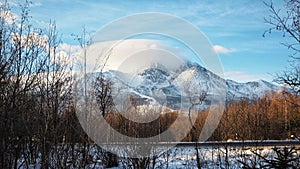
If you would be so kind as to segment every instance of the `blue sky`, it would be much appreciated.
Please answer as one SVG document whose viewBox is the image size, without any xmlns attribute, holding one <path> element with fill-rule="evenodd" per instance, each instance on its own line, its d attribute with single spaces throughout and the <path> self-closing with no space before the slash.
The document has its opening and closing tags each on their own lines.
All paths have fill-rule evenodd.
<svg viewBox="0 0 300 169">
<path fill-rule="evenodd" d="M 35 22 L 42 26 L 46 26 L 49 21 L 53 20 L 56 22 L 58 30 L 62 35 L 62 39 L 64 43 L 72 45 L 78 45 L 70 34 L 81 34 L 84 25 L 88 32 L 95 32 L 111 22 L 119 18 L 137 13 L 150 12 L 161 12 L 171 14 L 182 18 L 190 22 L 202 31 L 216 48 L 218 48 L 218 53 L 222 63 L 226 77 L 235 80 L 242 82 L 254 80 L 263 79 L 271 81 L 274 74 L 285 69 L 288 65 L 288 56 L 291 52 L 279 43 L 286 41 L 280 33 L 275 33 L 262 37 L 263 32 L 270 27 L 264 23 L 264 18 L 270 13 L 261 0 L 244 0 L 238 1 L 230 0 L 208 1 L 210 0 L 194 1 L 173 1 L 169 0 L 163 1 L 114 1 L 104 0 L 100 1 L 96 0 L 38 0 L 33 2 L 31 9 L 31 14 Z M 275 1 L 275 5 L 279 7 L 282 5 L 279 1 Z"/>
</svg>

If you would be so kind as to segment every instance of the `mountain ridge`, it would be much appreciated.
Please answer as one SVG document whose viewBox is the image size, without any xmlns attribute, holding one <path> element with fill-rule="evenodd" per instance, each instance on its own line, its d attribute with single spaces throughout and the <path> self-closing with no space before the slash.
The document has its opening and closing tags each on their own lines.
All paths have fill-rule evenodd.
<svg viewBox="0 0 300 169">
<path fill-rule="evenodd" d="M 116 70 L 110 70 L 103 73 L 106 78 L 112 80 L 114 85 L 113 88 L 119 92 L 114 94 L 119 96 L 117 99 L 129 97 L 134 97 L 138 105 L 148 104 L 152 104 L 164 106 L 174 109 L 178 109 L 183 106 L 188 105 L 189 99 L 191 97 L 197 97 L 200 93 L 205 92 L 207 93 L 206 104 L 210 104 L 215 97 L 226 97 L 227 102 L 229 100 L 244 98 L 249 98 L 249 99 L 261 97 L 267 92 L 280 90 L 280 87 L 264 80 L 254 81 L 243 83 L 238 82 L 228 79 L 224 79 L 196 63 L 189 63 L 179 67 L 177 70 L 170 71 L 162 65 L 156 64 L 141 70 L 132 75 Z"/>
</svg>

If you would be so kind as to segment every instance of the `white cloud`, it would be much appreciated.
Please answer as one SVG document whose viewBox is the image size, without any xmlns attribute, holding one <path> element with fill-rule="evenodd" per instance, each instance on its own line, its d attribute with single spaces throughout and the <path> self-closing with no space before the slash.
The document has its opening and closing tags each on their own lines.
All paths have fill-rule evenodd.
<svg viewBox="0 0 300 169">
<path fill-rule="evenodd" d="M 55 54 L 56 59 L 64 65 L 70 65 L 70 66 L 76 62 L 77 62 L 78 57 L 79 57 L 82 50 L 80 46 L 76 45 L 71 45 L 63 43 L 59 45 Z M 52 58 L 53 59 L 54 59 L 53 55 Z"/>
<path fill-rule="evenodd" d="M 18 16 L 10 11 L 8 10 L 3 10 L 5 11 L 1 11 L 0 13 L 0 17 L 1 21 L 3 18 L 4 22 L 5 22 L 10 25 L 13 24 L 14 20 L 18 19 Z"/>
<path fill-rule="evenodd" d="M 259 74 L 261 75 L 253 74 L 249 73 L 240 71 L 227 71 L 229 72 L 224 72 L 225 79 L 228 79 L 236 81 L 242 83 L 252 81 L 264 80 L 268 81 L 272 81 L 272 76 L 267 74 Z"/>
<path fill-rule="evenodd" d="M 62 45 L 61 43 L 58 47 L 58 50 L 61 51 L 63 51 L 67 53 L 71 56 L 76 55 L 80 52 L 81 52 L 81 47 L 78 45 L 72 45 L 64 43 Z"/>
<path fill-rule="evenodd" d="M 169 69 L 175 69 L 182 64 L 182 59 L 180 55 L 180 49 L 167 45 L 161 41 L 157 40 L 137 39 L 128 39 L 130 40 L 115 41 L 111 41 L 96 43 L 88 47 L 87 52 L 87 61 L 88 71 L 97 71 L 104 66 L 104 71 L 111 70 L 120 70 L 127 73 L 136 73 L 137 69 L 142 69 L 146 67 L 154 64 L 159 63 L 163 65 Z M 83 54 L 79 59 L 83 64 Z M 109 58 L 106 63 L 107 56 Z M 105 67 L 103 64 L 106 62 Z"/>
<path fill-rule="evenodd" d="M 48 36 L 44 35 L 41 35 L 34 32 L 31 32 L 27 35 L 22 35 L 18 33 L 13 33 L 12 35 L 12 39 L 14 43 L 18 44 L 20 41 L 23 48 L 24 47 L 39 46 L 40 48 L 44 48 L 48 46 Z"/>
<path fill-rule="evenodd" d="M 216 53 L 224 53 L 224 54 L 236 52 L 237 50 L 234 48 L 229 48 L 229 49 L 224 47 L 220 45 L 215 45 L 214 44 L 213 49 Z"/>
</svg>

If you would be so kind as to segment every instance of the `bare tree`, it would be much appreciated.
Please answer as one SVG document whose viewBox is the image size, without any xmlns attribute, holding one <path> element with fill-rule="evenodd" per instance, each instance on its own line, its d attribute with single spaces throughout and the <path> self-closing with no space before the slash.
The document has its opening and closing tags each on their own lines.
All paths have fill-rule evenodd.
<svg viewBox="0 0 300 169">
<path fill-rule="evenodd" d="M 191 81 L 186 81 L 184 86 L 184 91 L 187 95 L 189 103 L 188 115 L 190 123 L 190 124 L 192 127 L 191 133 L 192 132 L 193 132 L 197 133 L 197 129 L 194 125 L 193 120 L 192 113 L 194 110 L 197 114 L 200 110 L 200 107 L 207 98 L 208 92 L 208 87 L 206 83 L 199 85 L 200 84 L 195 84 L 195 82 Z M 192 141 L 196 141 L 195 142 L 196 160 L 198 169 L 199 168 L 202 168 L 201 156 L 199 148 L 197 134 L 192 134 L 197 137 L 196 138 L 192 138 Z"/>
<path fill-rule="evenodd" d="M 101 114 L 103 117 L 107 114 L 109 110 L 111 110 L 113 106 L 112 89 L 113 84 L 111 80 L 107 79 L 104 78 L 103 75 L 101 75 L 97 77 L 95 81 L 95 92 L 97 103 L 101 112 Z"/>
<path fill-rule="evenodd" d="M 1 132 L 0 137 L 1 142 L 0 147 L 0 168 L 18 168 L 24 166 L 28 168 L 30 164 L 36 164 L 39 154 L 41 154 L 41 167 L 46 168 L 50 167 L 50 155 L 51 149 L 56 147 L 62 136 L 58 135 L 59 128 L 57 127 L 61 116 L 65 108 L 70 105 L 71 85 L 72 81 L 71 74 L 71 67 L 62 56 L 58 54 L 57 49 L 60 43 L 60 38 L 57 33 L 55 23 L 50 21 L 48 28 L 39 28 L 32 24 L 29 13 L 30 2 L 28 1 L 20 5 L 21 13 L 17 18 L 9 5 L 8 1 L 4 1 L 0 6 L 0 99 L 0 128 Z"/>
<path fill-rule="evenodd" d="M 77 66 L 80 68 L 83 74 L 83 78 L 78 80 L 83 84 L 80 84 L 79 88 L 82 88 L 83 93 L 82 93 L 86 110 L 82 116 L 86 120 L 86 124 L 85 128 L 88 130 L 96 126 L 89 126 L 91 122 L 88 120 L 93 120 L 93 118 L 98 116 L 88 111 L 90 105 L 92 101 L 91 100 L 95 99 L 96 107 L 100 114 L 107 120 L 109 118 L 108 114 L 112 111 L 114 105 L 112 96 L 113 86 L 113 81 L 105 77 L 104 67 L 105 68 L 109 58 L 110 58 L 112 49 L 104 50 L 99 53 L 97 57 L 95 65 L 88 65 L 88 57 L 89 47 L 93 45 L 93 38 L 90 33 L 87 32 L 85 27 L 83 27 L 82 35 L 74 35 L 75 39 L 79 44 L 82 50 L 82 57 Z M 98 151 L 97 153 L 102 160 L 105 167 L 111 167 L 118 166 L 118 160 L 116 155 L 112 153 L 107 151 L 96 145 Z M 90 152 L 91 146 L 95 146 L 92 140 L 85 134 L 85 140 L 82 145 L 86 151 L 83 152 L 83 158 L 88 162 L 88 155 Z M 89 73 L 88 70 L 96 71 L 98 72 Z M 102 128 L 103 130 L 107 130 L 107 128 Z"/>
<path fill-rule="evenodd" d="M 275 82 L 279 83 L 280 84 L 285 84 L 297 95 L 299 95 L 300 93 L 300 65 L 294 61 L 294 62 L 290 64 L 289 69 L 277 74 L 276 77 Z"/>
<path fill-rule="evenodd" d="M 274 31 L 279 31 L 283 33 L 283 37 L 289 36 L 287 37 L 294 42 L 288 43 L 281 43 L 284 45 L 295 52 L 294 54 L 300 53 L 300 1 L 298 0 L 285 0 L 284 7 L 281 8 L 283 9 L 277 9 L 274 5 L 272 1 L 270 3 L 264 2 L 264 4 L 268 7 L 270 11 L 270 15 L 266 18 L 264 19 L 266 23 L 270 25 L 271 26 L 268 31 L 267 29 L 264 33 L 263 36 L 265 36 L 267 32 L 268 33 L 272 33 Z M 299 56 L 295 58 L 299 58 Z"/>
<path fill-rule="evenodd" d="M 299 54 L 300 50 L 300 0 L 286 0 L 283 7 L 278 9 L 274 5 L 272 1 L 268 3 L 264 2 L 265 5 L 269 8 L 270 14 L 269 16 L 265 18 L 265 22 L 270 25 L 270 28 L 264 32 L 263 37 L 268 33 L 272 33 L 273 31 L 282 32 L 283 36 L 288 38 L 288 43 L 281 43 L 293 52 L 291 56 L 291 63 L 289 68 L 281 73 L 276 74 L 275 82 L 288 85 L 296 94 L 300 94 L 300 75 L 299 77 L 300 69 L 300 63 L 299 65 L 300 58 Z"/>
</svg>

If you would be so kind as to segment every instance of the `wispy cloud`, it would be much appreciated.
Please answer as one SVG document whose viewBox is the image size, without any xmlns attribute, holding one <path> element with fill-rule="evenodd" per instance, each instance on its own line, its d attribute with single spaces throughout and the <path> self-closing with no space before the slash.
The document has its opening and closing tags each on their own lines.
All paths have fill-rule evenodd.
<svg viewBox="0 0 300 169">
<path fill-rule="evenodd" d="M 31 2 L 30 7 L 37 7 L 42 6 L 42 3 L 40 2 Z"/>
<path fill-rule="evenodd" d="M 232 53 L 237 51 L 237 49 L 233 48 L 226 48 L 223 46 L 219 45 L 215 45 L 214 44 L 213 49 L 216 53 L 224 53 L 222 54 Z"/>
<path fill-rule="evenodd" d="M 12 0 L 8 1 L 10 6 L 15 7 L 19 7 L 20 5 L 24 5 L 25 3 L 25 1 L 21 2 L 23 1 L 17 0 Z M 40 1 L 36 0 L 37 1 L 29 1 L 28 3 L 30 7 L 37 7 L 42 6 L 42 3 Z M 4 3 L 0 2 L 0 5 Z"/>
</svg>

